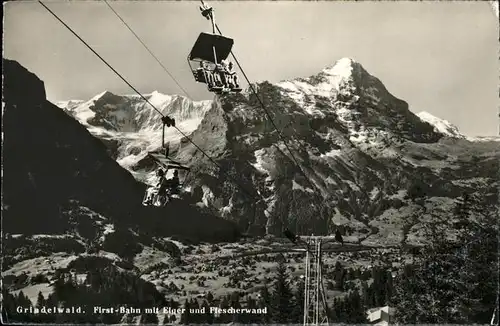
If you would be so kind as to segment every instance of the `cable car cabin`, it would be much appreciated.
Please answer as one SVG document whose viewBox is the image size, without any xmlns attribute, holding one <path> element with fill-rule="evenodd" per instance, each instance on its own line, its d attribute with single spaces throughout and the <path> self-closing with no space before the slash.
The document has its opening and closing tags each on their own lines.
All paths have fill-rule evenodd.
<svg viewBox="0 0 500 326">
<path fill-rule="evenodd" d="M 148 156 L 162 169 L 164 173 L 169 170 L 174 170 L 174 179 L 179 170 L 184 172 L 182 177 L 177 176 L 177 182 L 172 179 L 166 179 L 160 184 L 152 185 L 147 189 L 142 201 L 143 206 L 165 206 L 166 204 L 174 199 L 179 199 L 181 195 L 185 182 L 190 171 L 189 167 L 168 157 L 160 154 L 161 153 L 148 152 Z"/>
<path fill-rule="evenodd" d="M 165 157 L 165 156 L 158 153 L 152 152 L 148 152 L 148 156 L 152 158 L 158 165 L 166 170 L 178 170 L 185 171 L 185 174 L 183 178 L 184 180 L 187 176 L 187 173 L 189 173 L 190 169 L 189 167 L 177 161 L 176 161 L 169 157 Z M 182 187 L 183 183 L 182 181 L 181 185 Z"/>
<path fill-rule="evenodd" d="M 213 34 L 201 33 L 195 43 L 188 57 L 188 63 L 192 71 L 194 78 L 198 82 L 207 84 L 209 91 L 217 94 L 228 93 L 238 93 L 242 90 L 238 82 L 238 78 L 231 63 L 226 64 L 226 60 L 231 52 L 234 41 L 232 39 L 219 35 Z M 199 66 L 193 70 L 192 62 L 196 62 Z"/>
</svg>

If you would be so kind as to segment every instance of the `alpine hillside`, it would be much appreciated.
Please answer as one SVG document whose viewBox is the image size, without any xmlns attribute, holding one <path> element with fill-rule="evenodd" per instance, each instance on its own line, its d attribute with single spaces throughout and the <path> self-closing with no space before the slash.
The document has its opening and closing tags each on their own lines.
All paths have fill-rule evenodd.
<svg viewBox="0 0 500 326">
<path fill-rule="evenodd" d="M 4 248 L 4 267 L 9 265 L 8 261 L 26 258 L 15 251 L 21 249 L 21 242 L 14 244 L 10 242 L 16 234 L 29 242 L 33 238 L 47 239 L 51 244 L 40 252 L 24 252 L 29 255 L 41 255 L 45 249 L 50 250 L 59 240 L 62 245 L 72 247 L 74 252 L 92 251 L 97 248 L 116 254 L 127 252 L 141 251 L 144 246 L 153 246 L 158 236 L 158 246 L 166 245 L 162 239 L 173 235 L 190 238 L 195 241 L 233 241 L 239 236 L 236 226 L 229 222 L 201 211 L 189 202 L 178 202 L 162 209 L 153 209 L 140 205 L 146 187 L 108 155 L 107 149 L 100 140 L 92 136 L 87 129 L 46 99 L 43 82 L 15 61 L 4 59 L 3 126 L 2 229 L 4 234 L 11 235 L 4 242 L 5 246 L 13 245 L 8 251 Z"/>
<path fill-rule="evenodd" d="M 355 59 L 343 58 L 313 76 L 274 83 L 263 82 L 252 85 L 278 128 L 278 133 L 250 88 L 239 94 L 222 95 L 213 101 L 193 102 L 179 96 L 164 95 L 154 92 L 149 95 L 163 112 L 176 118 L 178 126 L 222 168 L 216 167 L 186 139 L 182 139 L 174 128 L 167 132 L 172 158 L 190 165 L 192 170 L 185 186 L 193 201 L 206 211 L 236 223 L 243 232 L 259 235 L 281 233 L 284 226 L 300 234 L 330 234 L 338 227 L 346 228 L 349 241 L 380 244 L 419 243 L 424 241 L 419 223 L 438 215 L 452 223 L 451 209 L 455 204 L 455 199 L 465 193 L 477 192 L 489 203 L 497 199 L 496 180 L 500 150 L 497 142 L 486 139 L 479 141 L 461 135 L 456 127 L 427 113 L 412 114 L 406 102 L 392 95 L 379 79 L 371 75 Z M 140 180 L 146 180 L 155 168 L 154 163 L 146 158 L 146 151 L 160 148 L 161 138 L 159 116 L 138 96 L 119 96 L 106 92 L 88 101 L 71 101 L 59 104 L 106 144 L 112 156 Z M 413 189 L 420 189 L 424 195 L 417 203 L 412 198 Z M 416 220 L 413 213 L 423 206 L 426 210 Z"/>
<path fill-rule="evenodd" d="M 477 141 L 444 133 L 437 118 L 428 123 L 408 110 L 408 105 L 390 94 L 383 84 L 352 59 L 342 59 L 314 76 L 272 84 L 265 82 L 253 85 L 277 127 L 278 134 L 252 91 L 218 97 L 214 101 L 196 102 L 155 92 L 145 95 L 166 114 L 174 116 L 180 129 L 217 162 L 217 166 L 175 130 L 166 130 L 172 157 L 192 167 L 180 199 L 170 201 L 165 208 L 141 206 L 146 185 L 142 182 L 157 168 L 145 153 L 161 146 L 161 123 L 157 114 L 139 97 L 105 92 L 88 101 L 70 101 L 56 105 L 47 101 L 43 82 L 15 61 L 4 60 L 3 134 L 2 271 L 2 293 L 5 303 L 1 321 L 47 322 L 58 323 L 75 322 L 75 314 L 19 314 L 16 307 L 83 307 L 86 313 L 76 315 L 79 321 L 89 323 L 150 323 L 157 324 L 188 323 L 185 314 L 135 312 L 94 313 L 94 306 L 111 307 L 118 305 L 137 308 L 195 306 L 204 301 L 214 306 L 237 305 L 240 297 L 246 308 L 257 302 L 264 308 L 268 285 L 274 286 L 285 265 L 276 266 L 278 253 L 290 273 L 289 284 L 300 299 L 304 271 L 303 256 L 289 240 L 280 237 L 285 227 L 299 234 L 331 235 L 341 233 L 341 243 L 324 244 L 333 251 L 323 253 L 326 298 L 336 307 L 359 309 L 351 316 L 363 316 L 352 294 L 367 290 L 381 296 L 379 289 L 389 289 L 394 274 L 414 253 L 406 251 L 428 240 L 425 223 L 436 220 L 446 235 L 453 236 L 457 228 L 455 209 L 466 194 L 485 203 L 496 203 L 499 143 L 486 140 Z M 477 206 L 468 207 L 468 218 L 479 220 Z M 228 314 L 211 320 L 225 324 L 235 319 Z M 381 279 L 376 263 L 389 266 Z M 253 318 L 255 322 L 270 323 L 266 314 Z M 370 308 L 380 305 L 380 298 L 365 304 Z M 303 316 L 297 313 L 294 320 L 299 323 Z M 296 307 L 304 307 L 299 298 Z"/>
</svg>

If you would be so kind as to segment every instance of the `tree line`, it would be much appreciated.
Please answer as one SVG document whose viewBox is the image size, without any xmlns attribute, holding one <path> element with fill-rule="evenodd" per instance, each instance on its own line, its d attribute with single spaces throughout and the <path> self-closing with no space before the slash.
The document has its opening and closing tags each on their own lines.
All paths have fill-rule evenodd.
<svg viewBox="0 0 500 326">
<path fill-rule="evenodd" d="M 293 286 L 284 261 L 279 261 L 274 283 L 269 286 L 265 285 L 259 292 L 258 297 L 244 296 L 242 292 L 236 292 L 217 298 L 209 292 L 202 300 L 194 298 L 188 299 L 181 303 L 173 299 L 167 299 L 157 291 L 154 285 L 139 278 L 131 273 L 120 271 L 110 266 L 88 271 L 84 281 L 79 281 L 74 273 L 59 272 L 53 285 L 54 291 L 46 297 L 40 292 L 34 307 L 82 307 L 85 313 L 79 314 L 20 314 L 16 312 L 16 306 L 28 308 L 33 306 L 29 298 L 21 291 L 15 295 L 3 288 L 4 308 L 2 312 L 6 321 L 48 323 L 109 323 L 132 322 L 138 316 L 143 323 L 159 324 L 157 314 L 142 314 L 94 313 L 93 306 L 111 307 L 117 304 L 141 309 L 155 307 L 185 308 L 178 321 L 175 315 L 167 315 L 163 323 L 199 324 L 204 323 L 213 324 L 234 322 L 241 323 L 302 323 L 304 312 L 304 285 L 302 281 Z M 387 303 L 389 295 L 386 289 L 390 287 L 390 272 L 382 269 L 374 269 L 371 273 L 374 278 L 372 285 L 363 280 L 363 291 L 350 291 L 346 297 L 332 300 L 329 316 L 332 321 L 353 322 L 363 322 L 365 307 Z M 253 314 L 249 313 L 217 315 L 210 313 L 210 307 L 226 308 L 267 309 L 267 314 Z M 336 273 L 337 281 L 349 274 L 343 267 L 337 265 Z M 205 314 L 190 313 L 195 309 L 205 307 Z"/>
<path fill-rule="evenodd" d="M 498 212 L 495 206 L 483 201 L 480 196 L 464 193 L 457 201 L 454 209 L 453 220 L 445 221 L 431 211 L 432 219 L 424 228 L 427 238 L 431 240 L 424 249 L 415 254 L 414 262 L 403 267 L 397 279 L 393 301 L 396 309 L 395 322 L 407 324 L 489 324 L 498 302 L 498 286 L 499 282 L 498 261 Z M 451 231 L 456 232 L 456 239 L 452 239 L 448 236 Z"/>
</svg>

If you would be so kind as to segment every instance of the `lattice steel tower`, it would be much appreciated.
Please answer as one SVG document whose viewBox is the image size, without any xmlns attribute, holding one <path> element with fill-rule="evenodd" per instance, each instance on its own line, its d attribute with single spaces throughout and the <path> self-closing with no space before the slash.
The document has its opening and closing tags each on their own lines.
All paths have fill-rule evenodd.
<svg viewBox="0 0 500 326">
<path fill-rule="evenodd" d="M 322 263 L 321 240 L 320 238 L 312 236 L 307 239 L 307 247 L 305 263 L 305 270 L 304 315 L 304 325 L 328 325 L 328 308 L 322 280 Z"/>
</svg>

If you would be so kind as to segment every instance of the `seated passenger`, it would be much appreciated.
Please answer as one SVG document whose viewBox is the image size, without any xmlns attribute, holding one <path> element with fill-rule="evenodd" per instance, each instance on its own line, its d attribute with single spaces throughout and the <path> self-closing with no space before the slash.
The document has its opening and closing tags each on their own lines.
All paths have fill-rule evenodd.
<svg viewBox="0 0 500 326">
<path fill-rule="evenodd" d="M 226 62 L 224 61 L 223 60 L 220 64 L 216 64 L 216 66 L 214 70 L 214 76 L 218 82 L 219 85 L 217 86 L 223 86 L 223 87 L 227 85 L 226 74 L 226 70 L 223 64 Z"/>
<path fill-rule="evenodd" d="M 205 71 L 205 75 L 208 87 L 211 88 L 213 88 L 215 85 L 214 76 L 213 78 L 212 72 L 208 71 Z"/>
<path fill-rule="evenodd" d="M 145 204 L 148 205 L 152 204 L 156 195 L 161 195 L 161 192 L 165 190 L 166 188 L 166 183 L 165 172 L 161 168 L 157 170 L 156 175 L 158 178 L 156 185 L 151 187 L 147 189 L 147 193 L 146 197 Z"/>
<path fill-rule="evenodd" d="M 161 169 L 160 168 L 157 172 L 157 177 L 158 175 L 159 179 L 157 183 L 158 193 L 158 195 L 163 195 L 168 185 L 168 183 L 165 175 L 166 173 Z"/>
<path fill-rule="evenodd" d="M 232 86 L 234 88 L 239 88 L 238 81 L 238 79 L 236 73 L 233 69 L 233 63 L 231 62 L 229 62 L 228 68 L 227 70 L 231 80 Z"/>
<path fill-rule="evenodd" d="M 176 171 L 175 169 L 173 177 L 170 179 L 166 180 L 166 187 L 168 187 L 173 193 L 178 192 L 178 189 L 180 185 L 180 182 L 177 169 Z"/>
<path fill-rule="evenodd" d="M 201 71 L 205 71 L 206 69 L 206 65 L 204 61 L 201 61 L 199 66 L 196 70 L 196 74 L 197 73 Z"/>
<path fill-rule="evenodd" d="M 229 62 L 228 66 L 227 67 L 227 71 L 229 74 L 233 74 L 235 73 L 233 69 L 233 67 L 234 67 L 232 62 Z"/>
<path fill-rule="evenodd" d="M 226 60 L 222 60 L 221 63 L 221 67 L 223 72 L 227 73 L 228 71 L 228 62 Z"/>
</svg>

